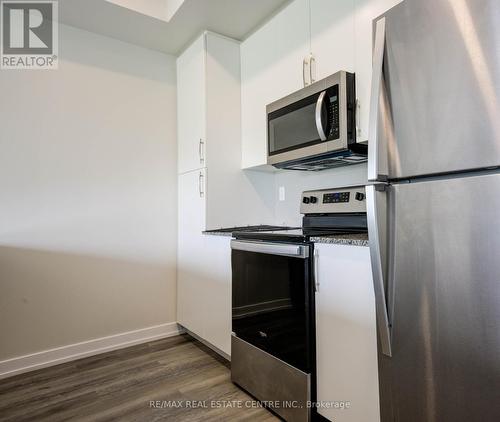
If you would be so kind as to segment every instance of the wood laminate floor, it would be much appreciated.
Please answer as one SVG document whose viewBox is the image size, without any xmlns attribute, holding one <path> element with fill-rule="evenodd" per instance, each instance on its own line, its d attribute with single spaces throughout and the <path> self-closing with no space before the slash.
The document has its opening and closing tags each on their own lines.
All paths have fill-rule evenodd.
<svg viewBox="0 0 500 422">
<path fill-rule="evenodd" d="M 264 408 L 254 407 L 258 403 L 231 382 L 228 363 L 199 342 L 186 335 L 181 335 L 99 355 L 9 378 L 0 381 L 0 421 L 109 421 L 113 420 L 128 421 L 278 421 L 276 417 Z"/>
</svg>

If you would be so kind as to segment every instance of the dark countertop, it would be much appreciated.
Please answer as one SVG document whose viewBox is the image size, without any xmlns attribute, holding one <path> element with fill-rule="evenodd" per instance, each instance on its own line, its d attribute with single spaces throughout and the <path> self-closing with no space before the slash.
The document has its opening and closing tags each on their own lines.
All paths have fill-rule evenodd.
<svg viewBox="0 0 500 422">
<path fill-rule="evenodd" d="M 208 231 L 203 231 L 202 234 L 207 235 L 215 236 L 219 236 L 232 237 L 232 232 L 230 231 L 219 231 L 212 230 Z"/>
<path fill-rule="evenodd" d="M 284 226 L 264 225 L 257 225 L 253 226 L 244 226 L 224 228 L 203 231 L 202 233 L 207 235 L 226 236 L 231 236 L 235 232 L 256 232 L 265 231 L 278 230 L 291 229 L 291 227 Z"/>
<path fill-rule="evenodd" d="M 325 236 L 319 236 L 311 237 L 311 241 L 315 243 L 330 244 L 344 245 L 357 246 L 368 246 L 368 233 L 354 233 L 352 234 L 340 234 Z M 223 229 L 215 230 L 204 231 L 203 234 L 207 235 L 220 236 L 233 237 L 233 231 L 239 231 L 238 228 L 229 229 L 224 227 Z"/>
<path fill-rule="evenodd" d="M 340 245 L 361 246 L 365 247 L 369 245 L 367 233 L 360 233 L 356 234 L 352 234 L 336 235 L 327 236 L 311 237 L 311 241 L 315 243 L 334 244 Z"/>
</svg>

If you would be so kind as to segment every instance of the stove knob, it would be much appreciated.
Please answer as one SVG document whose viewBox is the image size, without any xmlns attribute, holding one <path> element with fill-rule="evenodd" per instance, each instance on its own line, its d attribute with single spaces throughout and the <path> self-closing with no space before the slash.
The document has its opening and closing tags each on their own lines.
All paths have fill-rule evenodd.
<svg viewBox="0 0 500 422">
<path fill-rule="evenodd" d="M 310 202 L 313 204 L 317 203 L 318 199 L 316 196 L 311 196 L 310 198 Z"/>
<path fill-rule="evenodd" d="M 355 199 L 359 201 L 363 201 L 365 198 L 365 194 L 361 193 L 362 192 L 357 192 L 355 196 Z"/>
<path fill-rule="evenodd" d="M 305 204 L 309 204 L 310 202 L 310 198 L 308 197 L 303 197 L 303 203 Z"/>
</svg>

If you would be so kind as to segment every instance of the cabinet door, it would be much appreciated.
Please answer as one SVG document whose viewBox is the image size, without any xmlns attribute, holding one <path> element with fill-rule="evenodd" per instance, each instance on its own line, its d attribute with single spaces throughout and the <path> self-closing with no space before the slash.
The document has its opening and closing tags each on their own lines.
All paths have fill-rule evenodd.
<svg viewBox="0 0 500 422">
<path fill-rule="evenodd" d="M 204 269 L 199 257 L 204 253 L 202 243 L 203 237 L 202 232 L 205 228 L 205 209 L 204 184 L 205 170 L 201 169 L 179 175 L 178 180 L 178 267 L 177 305 L 178 322 L 201 337 L 205 336 L 203 328 L 206 316 L 204 309 L 207 292 L 202 277 Z"/>
<path fill-rule="evenodd" d="M 354 11 L 354 2 L 343 0 L 311 0 L 311 40 L 312 52 L 316 61 L 316 80 L 319 80 L 339 71 L 344 70 L 350 72 L 354 71 L 355 56 Z"/>
<path fill-rule="evenodd" d="M 206 148 L 205 124 L 205 100 L 206 96 L 205 83 L 205 36 L 203 35 L 194 42 L 177 60 L 177 100 L 178 108 L 177 112 L 178 130 L 178 173 L 183 173 L 205 167 L 204 152 Z"/>
<path fill-rule="evenodd" d="M 317 377 L 317 397 L 319 402 L 350 401 L 350 408 L 319 408 L 319 413 L 330 420 L 338 422 L 375 422 L 379 420 L 377 349 L 374 296 L 369 252 L 369 248 L 339 245 L 317 244 L 315 247 L 318 254 L 318 274 L 319 290 L 316 295 Z"/>
<path fill-rule="evenodd" d="M 230 356 L 231 330 L 231 256 L 230 237 L 216 236 L 210 236 L 208 235 L 204 237 L 204 252 L 202 260 L 204 269 L 203 278 L 207 292 L 207 296 L 205 299 L 205 311 L 206 313 L 204 338 L 210 343 Z"/>
<path fill-rule="evenodd" d="M 356 86 L 358 101 L 358 141 L 364 141 L 368 140 L 369 109 L 370 103 L 370 96 L 372 69 L 372 21 L 379 16 L 392 7 L 401 2 L 401 0 L 373 0 L 369 1 L 361 0 L 355 0 L 355 38 L 356 42 L 355 49 L 355 60 Z"/>
<path fill-rule="evenodd" d="M 309 50 L 308 9 L 306 0 L 295 0 L 261 28 L 244 41 L 241 45 L 241 70 L 242 84 L 241 88 L 242 122 L 242 167 L 246 168 L 267 164 L 267 128 L 266 105 L 303 87 L 302 63 Z"/>
</svg>

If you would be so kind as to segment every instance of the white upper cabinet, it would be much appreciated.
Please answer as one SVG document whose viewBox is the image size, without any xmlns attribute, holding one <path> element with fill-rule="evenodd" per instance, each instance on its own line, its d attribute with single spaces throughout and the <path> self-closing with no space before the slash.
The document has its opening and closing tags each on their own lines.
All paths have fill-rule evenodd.
<svg viewBox="0 0 500 422">
<path fill-rule="evenodd" d="M 343 70 L 354 73 L 355 58 L 354 1 L 338 0 L 310 0 L 311 14 L 311 51 L 315 59 L 315 80 L 319 80 L 339 71 Z"/>
<path fill-rule="evenodd" d="M 203 203 L 205 215 L 205 229 L 212 229 L 250 224 L 262 224 L 272 220 L 273 204 L 269 199 L 274 187 L 268 178 L 262 176 L 261 172 L 241 172 L 241 111 L 240 42 L 206 31 L 178 58 L 177 93 L 179 105 L 178 114 L 178 128 L 179 174 L 205 169 L 203 173 L 205 189 L 205 199 Z M 198 180 L 192 179 L 191 189 L 198 189 Z M 241 202 L 234 199 L 240 196 L 246 197 L 247 201 Z"/>
<path fill-rule="evenodd" d="M 343 69 L 356 74 L 356 87 L 358 104 L 357 125 L 357 137 L 359 142 L 368 141 L 368 130 L 372 60 L 372 20 L 402 0 L 295 0 L 242 43 L 241 50 L 242 78 L 242 168 L 260 167 L 267 163 L 267 138 L 266 105 L 303 87 L 303 60 L 311 53 L 314 58 L 312 74 L 314 80 L 319 80 Z"/>
<path fill-rule="evenodd" d="M 340 70 L 355 71 L 354 1 L 336 0 L 295 0 L 265 25 L 243 42 L 241 48 L 242 74 L 242 168 L 249 168 L 265 165 L 267 161 L 267 136 L 266 105 L 299 89 L 310 82 L 311 76 L 313 80 L 319 80 Z M 314 58 L 310 73 L 306 70 L 305 75 L 303 64 L 311 54 Z"/>
<path fill-rule="evenodd" d="M 206 85 L 206 51 L 205 47 L 206 39 L 203 35 L 195 41 L 177 60 L 177 69 L 178 139 L 178 173 L 180 174 L 205 167 L 204 155 L 206 147 L 206 125 L 205 121 Z"/>
<path fill-rule="evenodd" d="M 356 88 L 358 100 L 358 114 L 357 118 L 358 124 L 358 141 L 368 141 L 368 131 L 369 113 L 372 67 L 372 21 L 392 7 L 401 2 L 401 0 L 355 0 L 355 53 Z"/>
<path fill-rule="evenodd" d="M 372 68 L 372 21 L 402 0 L 355 0 L 351 1 L 339 0 L 311 0 L 311 50 L 315 58 L 315 80 L 321 79 L 340 70 L 344 70 L 356 73 L 357 119 L 357 138 L 359 142 L 368 141 L 368 131 L 370 96 Z"/>
<path fill-rule="evenodd" d="M 241 45 L 241 62 L 242 82 L 241 86 L 242 128 L 242 168 L 248 168 L 266 164 L 267 158 L 267 152 L 266 105 L 290 93 L 299 89 L 303 86 L 303 77 L 302 66 L 304 58 L 309 52 L 308 0 L 295 0 L 261 28 L 244 41 Z"/>
</svg>

